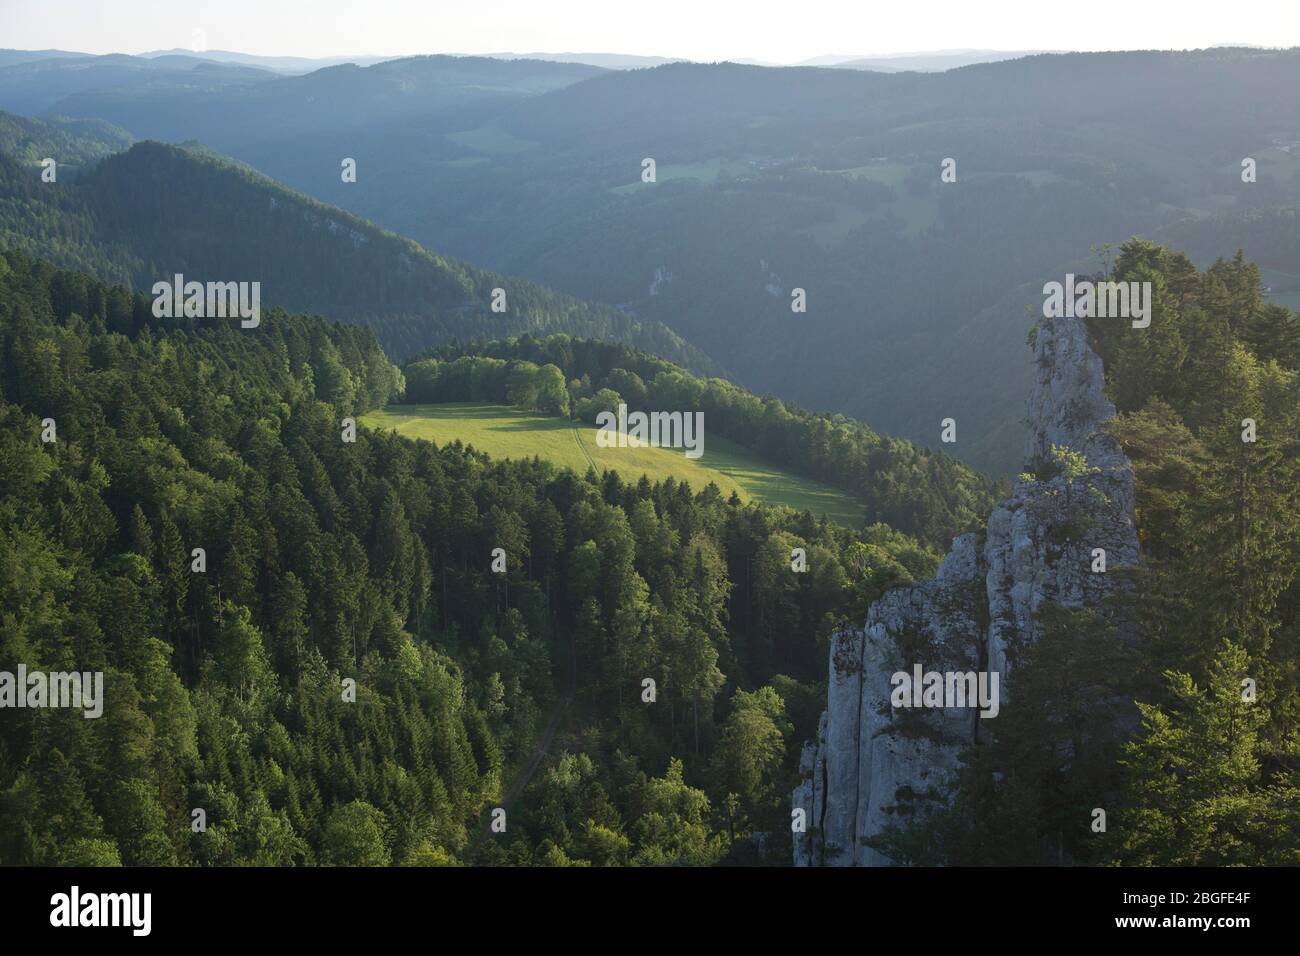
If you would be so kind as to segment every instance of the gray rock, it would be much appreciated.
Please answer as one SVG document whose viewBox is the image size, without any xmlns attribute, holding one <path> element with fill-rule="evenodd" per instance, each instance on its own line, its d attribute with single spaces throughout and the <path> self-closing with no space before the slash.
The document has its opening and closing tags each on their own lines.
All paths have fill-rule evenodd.
<svg viewBox="0 0 1300 956">
<path fill-rule="evenodd" d="M 896 672 L 986 672 L 997 675 L 1004 706 L 1018 653 L 1038 639 L 1037 608 L 1047 600 L 1069 607 L 1101 607 L 1107 595 L 1122 584 L 1112 571 L 1136 564 L 1139 556 L 1134 518 L 1135 488 L 1130 463 L 1101 425 L 1116 412 L 1104 393 L 1103 368 L 1079 319 L 1045 321 L 1035 340 L 1036 379 L 1030 395 L 1026 466 L 1038 479 L 1018 481 L 1013 494 L 991 512 L 981 546 L 975 533 L 957 537 L 933 580 L 889 591 L 871 607 L 864 631 L 846 630 L 833 636 L 826 707 L 816 741 L 807 744 L 801 758 L 801 781 L 792 798 L 807 811 L 809 832 L 795 837 L 794 865 L 889 865 L 892 861 L 865 843 L 889 824 L 923 820 L 935 800 L 944 797 L 962 752 L 979 743 L 982 719 L 975 707 L 895 708 L 890 701 Z M 1070 480 L 1053 465 L 1053 445 L 1084 453 L 1089 471 Z M 1092 572 L 1094 548 L 1104 548 L 1108 574 Z"/>
</svg>

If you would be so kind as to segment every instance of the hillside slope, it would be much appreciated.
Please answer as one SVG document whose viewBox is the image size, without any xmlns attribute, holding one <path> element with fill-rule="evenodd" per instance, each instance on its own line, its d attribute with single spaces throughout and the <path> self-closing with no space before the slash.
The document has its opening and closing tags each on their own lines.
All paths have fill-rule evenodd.
<svg viewBox="0 0 1300 956">
<path fill-rule="evenodd" d="M 263 303 L 371 326 L 390 355 L 399 358 L 448 340 L 536 331 L 561 331 L 627 341 L 705 370 L 716 366 L 702 354 L 657 322 L 641 322 L 610 307 L 583 302 L 525 281 L 482 270 L 438 255 L 352 215 L 286 189 L 246 167 L 197 146 L 186 149 L 146 141 L 106 158 L 71 181 L 41 182 L 40 169 L 0 155 L 0 244 L 145 290 L 177 273 L 202 281 L 261 281 Z M 34 122 L 12 119 L 9 126 L 27 129 L 27 141 L 39 142 L 60 158 L 65 139 L 57 128 L 41 131 Z M 505 312 L 491 311 L 494 288 L 505 290 Z"/>
<path fill-rule="evenodd" d="M 958 417 L 958 442 L 944 449 L 991 471 L 1012 472 L 1018 463 L 1027 333 L 1036 303 L 1014 294 L 1072 271 L 1101 269 L 1090 247 L 1139 235 L 1232 254 L 1213 242 L 1218 217 L 1240 217 L 1242 240 L 1262 263 L 1277 255 L 1251 213 L 1300 205 L 1300 102 L 1282 92 L 1300 88 L 1300 51 L 1220 48 L 1200 51 L 1040 55 L 928 74 L 697 63 L 598 74 L 539 95 L 428 106 L 409 122 L 352 121 L 308 135 L 266 129 L 269 112 L 240 93 L 184 94 L 184 109 L 128 114 L 81 99 L 75 109 L 127 125 L 135 134 L 207 141 L 293 186 L 346 207 L 435 248 L 663 323 L 726 365 L 733 380 L 810 406 L 843 411 L 886 431 L 937 447 L 940 419 Z M 366 174 L 354 184 L 341 184 L 335 171 L 339 155 L 357 155 Z M 1161 235 L 1166 226 L 1190 222 L 1197 237 Z M 656 159 L 657 182 L 641 183 L 641 162 Z M 807 291 L 807 313 L 791 312 L 791 292 Z M 955 182 L 939 180 L 944 158 L 955 159 Z M 1255 182 L 1241 181 L 1246 157 L 1258 163 Z M 233 109 L 253 133 L 230 125 Z"/>
<path fill-rule="evenodd" d="M 662 358 L 621 344 L 558 335 L 539 339 L 532 336 L 444 346 L 404 366 L 407 384 L 406 401 L 414 403 L 486 402 L 538 409 L 552 415 L 568 415 L 593 426 L 601 410 L 617 413 L 618 405 L 645 412 L 681 410 L 700 413 L 709 441 L 720 437 L 772 468 L 845 491 L 861 503 L 867 524 L 881 522 L 941 548 L 982 521 L 994 501 L 994 482 L 954 458 L 878 432 L 842 414 L 812 412 L 772 395 L 757 395 L 725 379 L 700 377 Z"/>
<path fill-rule="evenodd" d="M 78 670 L 101 674 L 101 720 L 64 706 L 7 710 L 0 732 L 0 865 L 380 865 L 614 863 L 707 865 L 744 854 L 754 832 L 777 831 L 794 757 L 786 742 L 810 732 L 812 663 L 827 622 L 857 612 L 886 589 L 933 571 L 933 551 L 884 526 L 855 530 L 725 499 L 715 490 L 587 477 L 535 460 L 511 462 L 363 428 L 348 442 L 341 420 L 390 399 L 402 384 L 368 329 L 270 310 L 255 330 L 227 320 L 154 319 L 147 298 L 7 252 L 0 263 L 0 671 Z M 482 812 L 499 805 L 514 768 L 528 766 L 557 725 L 543 716 L 570 694 L 560 775 L 540 772 L 511 813 L 509 834 L 475 846 L 469 838 Z M 758 725 L 768 743 L 758 775 L 730 769 L 734 727 Z M 565 779 L 578 781 L 615 841 L 587 829 L 588 805 L 558 799 Z M 639 701 L 646 676 L 658 682 L 658 707 Z M 807 550 L 807 573 L 791 570 L 792 549 Z M 206 831 L 191 830 L 193 807 L 206 809 Z"/>
</svg>

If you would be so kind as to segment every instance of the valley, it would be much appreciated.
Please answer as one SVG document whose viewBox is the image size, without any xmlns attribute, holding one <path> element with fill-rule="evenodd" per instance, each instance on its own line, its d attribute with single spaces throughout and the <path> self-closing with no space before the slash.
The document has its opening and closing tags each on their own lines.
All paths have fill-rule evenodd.
<svg viewBox="0 0 1300 956">
<path fill-rule="evenodd" d="M 826 54 L 854 21 L 884 35 L 908 10 L 727 18 L 713 45 L 765 29 L 793 48 L 816 26 L 822 48 L 775 63 L 770 46 L 697 58 L 653 45 L 706 37 L 708 10 L 664 21 L 657 7 L 602 53 L 463 55 L 444 50 L 540 49 L 574 38 L 564 11 L 369 7 L 347 21 L 354 50 L 388 17 L 388 39 L 358 58 L 311 46 L 337 42 L 320 0 L 288 30 L 264 28 L 278 4 L 203 14 L 267 45 L 257 53 L 181 48 L 158 16 L 97 21 L 110 53 L 57 48 L 41 16 L 14 25 L 49 42 L 0 53 L 0 672 L 93 684 L 93 702 L 42 692 L 0 709 L 0 866 L 137 868 L 193 872 L 311 867 L 335 897 L 369 908 L 352 884 L 426 888 L 436 867 L 934 866 L 949 881 L 979 867 L 1034 868 L 1024 885 L 1062 887 L 1082 867 L 1285 867 L 1300 856 L 1300 97 L 1300 47 L 1225 45 L 1190 32 L 1198 13 L 1163 19 L 1133 50 L 1038 53 L 1052 38 L 909 55 Z M 1077 16 L 1043 9 L 1021 26 L 1077 34 Z M 920 37 L 950 27 L 926 7 Z M 906 890 L 931 919 L 935 892 Z M 633 15 L 608 6 L 588 28 Z M 189 910 L 160 898 L 159 921 Z"/>
</svg>

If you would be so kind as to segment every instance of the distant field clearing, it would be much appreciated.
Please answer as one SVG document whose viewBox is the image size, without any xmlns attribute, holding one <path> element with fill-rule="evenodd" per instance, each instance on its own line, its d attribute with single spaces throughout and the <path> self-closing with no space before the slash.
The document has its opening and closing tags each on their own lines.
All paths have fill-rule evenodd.
<svg viewBox="0 0 1300 956">
<path fill-rule="evenodd" d="M 688 460 L 683 450 L 650 447 L 598 448 L 594 426 L 497 405 L 453 403 L 433 405 L 392 405 L 360 417 L 359 423 L 375 430 L 393 430 L 406 437 L 430 440 L 440 445 L 459 440 L 495 458 L 541 458 L 583 474 L 592 465 L 598 473 L 606 469 L 618 472 L 625 482 L 636 482 L 643 473 L 653 482 L 669 478 L 687 482 L 697 492 L 713 481 L 727 498 L 734 490 L 743 501 L 753 500 L 823 514 L 840 525 L 855 527 L 861 525 L 862 508 L 851 495 L 816 481 L 800 477 L 764 463 L 743 448 L 709 433 L 706 421 L 703 457 Z"/>
</svg>

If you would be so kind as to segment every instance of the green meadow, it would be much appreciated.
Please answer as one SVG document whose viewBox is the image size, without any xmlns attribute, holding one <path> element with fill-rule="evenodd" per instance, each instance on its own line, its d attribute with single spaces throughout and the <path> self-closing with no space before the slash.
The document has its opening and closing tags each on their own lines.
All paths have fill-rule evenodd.
<svg viewBox="0 0 1300 956">
<path fill-rule="evenodd" d="M 850 494 L 766 464 L 747 450 L 705 430 L 704 453 L 699 459 L 687 459 L 683 450 L 650 447 L 598 448 L 595 426 L 498 405 L 463 403 L 429 405 L 391 405 L 360 417 L 360 425 L 377 430 L 393 430 L 406 437 L 429 440 L 440 445 L 458 440 L 496 458 L 540 458 L 582 474 L 593 465 L 597 472 L 616 470 L 625 481 L 634 482 L 643 474 L 655 482 L 671 477 L 700 491 L 712 480 L 726 497 L 735 491 L 741 499 L 811 511 L 844 526 L 857 527 L 861 524 L 862 508 Z"/>
</svg>

